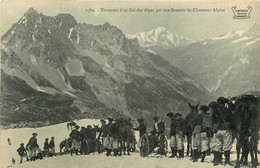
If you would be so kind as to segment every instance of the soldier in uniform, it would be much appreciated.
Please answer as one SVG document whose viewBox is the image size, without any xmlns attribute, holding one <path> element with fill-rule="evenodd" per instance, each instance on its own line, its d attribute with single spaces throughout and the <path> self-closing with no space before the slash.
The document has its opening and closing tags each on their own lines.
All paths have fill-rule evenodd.
<svg viewBox="0 0 260 168">
<path fill-rule="evenodd" d="M 215 124 L 216 139 L 215 142 L 216 143 L 215 147 L 215 151 L 216 153 L 214 157 L 214 166 L 218 165 L 221 157 L 221 151 L 223 148 L 225 159 L 225 164 L 230 164 L 230 151 L 232 147 L 232 140 L 231 121 L 232 115 L 231 111 L 227 108 L 226 109 L 225 104 L 229 102 L 229 100 L 223 97 L 219 97 L 217 100 L 218 104 L 219 104 L 217 110 L 214 110 L 212 116 L 213 114 L 212 118 L 213 124 Z"/>
<path fill-rule="evenodd" d="M 177 149 L 179 157 L 180 158 L 184 158 L 184 147 L 183 143 L 185 136 L 184 131 L 185 133 L 185 125 L 183 117 L 182 119 L 182 114 L 178 113 L 176 113 L 174 117 L 176 122 L 176 135 L 177 145 Z"/>
<path fill-rule="evenodd" d="M 26 149 L 24 147 L 24 143 L 21 143 L 19 149 L 18 147 L 17 151 L 20 157 L 20 165 L 23 161 L 24 156 L 27 160 L 28 162 L 29 160 L 29 158 L 28 158 Z"/>
<path fill-rule="evenodd" d="M 83 140 L 86 136 L 86 128 L 83 126 L 82 126 L 79 132 L 80 132 L 80 134 Z"/>
<path fill-rule="evenodd" d="M 99 133 L 98 140 L 102 135 L 102 143 L 104 148 L 107 152 L 107 154 L 105 155 L 109 156 L 111 153 L 112 149 L 112 145 L 109 138 L 110 125 L 106 124 L 106 121 L 103 119 L 100 120 L 100 121 L 102 125 L 101 128 L 100 135 Z"/>
<path fill-rule="evenodd" d="M 115 156 L 119 155 L 118 154 L 119 138 L 119 128 L 118 121 L 115 121 L 115 122 L 111 124 L 109 134 L 110 134 L 109 138 L 110 136 L 110 142 L 111 142 L 114 155 Z"/>
<path fill-rule="evenodd" d="M 151 119 L 153 119 L 155 123 L 154 122 L 153 130 L 151 132 L 151 143 L 153 143 L 155 144 L 151 146 L 157 146 L 157 145 L 159 142 L 158 138 L 159 132 L 158 124 L 159 122 L 159 117 L 157 116 L 155 116 Z"/>
<path fill-rule="evenodd" d="M 55 154 L 55 146 L 54 137 L 51 137 L 51 140 L 49 144 L 50 150 L 50 155 L 52 158 Z"/>
<path fill-rule="evenodd" d="M 201 138 L 201 162 L 204 162 L 205 157 L 209 148 L 209 139 L 213 133 L 212 130 L 212 119 L 210 115 L 206 112 L 210 109 L 205 105 L 202 105 L 200 108 L 200 110 L 203 112 L 200 114 L 202 121 Z"/>
<path fill-rule="evenodd" d="M 137 119 L 137 120 L 139 124 L 139 127 L 135 128 L 134 129 L 134 130 L 138 130 L 139 132 L 139 138 L 140 138 L 137 144 L 138 147 L 141 148 L 141 141 L 143 137 L 146 133 L 146 127 L 143 121 L 143 118 L 141 118 Z M 142 151 L 141 149 L 140 151 Z"/>
<path fill-rule="evenodd" d="M 87 128 L 84 129 L 84 134 L 85 132 L 84 136 L 89 137 L 87 138 L 91 139 L 92 133 L 91 132 L 92 126 L 90 125 L 88 125 Z"/>
<path fill-rule="evenodd" d="M 31 134 L 34 136 L 30 138 L 28 144 L 27 143 L 26 148 L 29 148 L 30 150 L 31 161 L 35 161 L 36 159 L 36 151 L 37 151 L 40 157 L 40 159 L 43 159 L 42 154 L 41 148 L 40 150 L 38 143 L 37 145 L 37 138 L 36 138 L 38 134 L 36 133 Z"/>
<path fill-rule="evenodd" d="M 159 120 L 159 117 L 158 116 L 154 116 L 153 119 L 155 123 L 154 122 L 154 126 L 152 132 L 153 135 L 157 135 L 159 132 L 158 124 Z"/>
<path fill-rule="evenodd" d="M 44 149 L 43 147 L 45 156 L 46 157 L 50 156 L 49 155 L 49 145 L 48 138 L 46 138 L 44 144 Z"/>
<path fill-rule="evenodd" d="M 79 149 L 80 151 L 81 142 L 80 144 L 81 140 L 81 136 L 79 131 L 79 127 L 80 126 L 76 125 L 74 130 L 72 130 L 72 132 L 70 134 L 70 138 L 72 139 L 71 154 L 72 155 L 73 155 L 74 150 L 77 156 L 78 154 Z"/>
<path fill-rule="evenodd" d="M 134 130 L 138 130 L 139 132 L 139 136 L 141 140 L 141 136 L 142 138 L 145 133 L 146 135 L 146 127 L 143 121 L 143 118 L 141 118 L 137 119 L 137 120 L 139 124 L 139 127 L 135 128 L 134 129 Z"/>
<path fill-rule="evenodd" d="M 176 127 L 177 123 L 174 117 L 174 113 L 170 112 L 168 113 L 167 114 L 167 115 L 170 119 L 171 120 L 170 129 L 170 145 L 172 153 L 172 155 L 168 158 L 173 158 L 177 156 L 177 146 L 176 131 Z"/>
</svg>

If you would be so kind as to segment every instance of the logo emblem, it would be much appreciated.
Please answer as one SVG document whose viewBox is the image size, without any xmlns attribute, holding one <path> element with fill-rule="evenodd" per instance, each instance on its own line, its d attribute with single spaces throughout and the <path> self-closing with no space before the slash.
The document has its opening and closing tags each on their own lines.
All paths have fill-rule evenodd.
<svg viewBox="0 0 260 168">
<path fill-rule="evenodd" d="M 245 9 L 237 9 L 237 7 L 235 6 L 231 8 L 234 14 L 234 15 L 233 19 L 246 19 L 250 18 L 250 12 L 252 11 L 252 7 L 249 6 Z"/>
</svg>

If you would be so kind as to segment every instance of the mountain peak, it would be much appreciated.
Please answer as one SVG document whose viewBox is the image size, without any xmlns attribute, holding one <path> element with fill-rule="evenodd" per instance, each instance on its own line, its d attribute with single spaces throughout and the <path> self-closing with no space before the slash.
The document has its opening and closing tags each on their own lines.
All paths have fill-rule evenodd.
<svg viewBox="0 0 260 168">
<path fill-rule="evenodd" d="M 39 14 L 38 11 L 37 11 L 31 7 L 25 14 L 26 15 L 38 15 Z"/>
<path fill-rule="evenodd" d="M 160 46 L 168 48 L 171 47 L 182 46 L 187 45 L 195 41 L 192 40 L 177 34 L 169 32 L 165 27 L 160 27 L 160 26 L 146 32 L 142 32 L 135 34 L 131 35 L 127 35 L 128 38 L 131 39 L 137 38 L 140 44 L 145 47 L 154 46 Z"/>
<path fill-rule="evenodd" d="M 152 30 L 154 30 L 163 32 L 167 30 L 166 29 L 165 27 L 158 27 L 154 29 Z"/>
<path fill-rule="evenodd" d="M 108 24 L 107 20 L 103 25 L 104 26 L 111 26 L 109 22 Z"/>
</svg>

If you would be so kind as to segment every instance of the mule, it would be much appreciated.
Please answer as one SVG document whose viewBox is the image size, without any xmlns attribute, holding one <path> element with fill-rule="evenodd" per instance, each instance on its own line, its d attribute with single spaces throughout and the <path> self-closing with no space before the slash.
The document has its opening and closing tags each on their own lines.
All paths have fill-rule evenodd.
<svg viewBox="0 0 260 168">
<path fill-rule="evenodd" d="M 247 165 L 248 163 L 248 155 L 250 152 L 252 166 L 255 167 L 258 165 L 257 150 L 258 143 L 259 121 L 259 115 L 257 109 L 257 98 L 253 95 L 244 95 L 236 99 L 235 106 L 235 129 L 237 142 L 236 147 L 237 154 L 236 167 L 240 167 L 240 164 Z M 240 160 L 240 155 L 241 149 L 242 147 L 242 155 Z"/>
<path fill-rule="evenodd" d="M 190 108 L 190 112 L 185 118 L 185 122 L 186 132 L 185 134 L 187 138 L 187 156 L 189 156 L 191 150 L 191 158 L 193 154 L 192 153 L 192 145 L 191 147 L 192 135 L 193 127 L 192 122 L 194 118 L 195 115 L 197 114 L 199 105 L 201 103 L 198 103 L 198 104 L 194 106 L 189 103 L 188 104 Z"/>
</svg>

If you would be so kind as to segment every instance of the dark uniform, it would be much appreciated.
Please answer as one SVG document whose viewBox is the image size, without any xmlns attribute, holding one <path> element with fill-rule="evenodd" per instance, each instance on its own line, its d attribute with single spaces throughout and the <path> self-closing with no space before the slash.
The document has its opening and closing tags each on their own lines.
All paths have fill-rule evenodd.
<svg viewBox="0 0 260 168">
<path fill-rule="evenodd" d="M 24 149 L 24 145 L 25 144 L 21 143 L 19 149 L 18 147 L 17 151 L 20 157 L 20 163 L 24 162 L 23 161 L 23 157 L 26 157 L 27 161 L 29 161 L 27 154 L 27 152 L 25 148 Z"/>
<path fill-rule="evenodd" d="M 156 137 L 159 133 L 159 129 L 158 126 L 159 118 L 160 117 L 157 116 L 153 117 L 154 122 L 155 121 L 154 127 L 153 125 L 153 130 L 151 131 L 152 135 L 156 135 Z"/>
<path fill-rule="evenodd" d="M 109 130 L 110 134 L 109 138 L 111 145 L 112 143 L 112 148 L 115 156 L 119 155 L 118 154 L 119 138 L 119 132 L 118 123 L 116 122 L 112 124 L 111 124 L 110 128 L 110 132 Z"/>
<path fill-rule="evenodd" d="M 79 126 L 75 126 L 75 129 L 73 130 L 72 131 L 69 136 L 70 136 L 71 140 L 72 138 L 71 155 L 72 155 L 75 150 L 75 152 L 77 156 L 79 149 L 80 151 L 81 142 L 81 138 L 82 140 L 81 135 L 79 131 L 78 132 Z"/>
<path fill-rule="evenodd" d="M 36 160 L 36 151 L 37 151 L 40 157 L 41 160 L 42 158 L 42 153 L 41 149 L 40 149 L 38 144 L 37 143 L 37 137 L 36 139 L 37 133 L 33 133 L 32 135 L 34 136 L 30 138 L 28 144 L 27 143 L 26 148 L 30 149 L 29 150 L 29 155 L 31 160 Z"/>
<path fill-rule="evenodd" d="M 175 118 L 176 122 L 176 134 L 177 146 L 177 150 L 180 158 L 184 158 L 184 152 L 183 150 L 184 146 L 183 142 L 185 137 L 184 131 L 185 133 L 185 126 L 184 119 L 181 118 L 182 114 L 178 113 L 177 113 L 174 118 Z"/>
<path fill-rule="evenodd" d="M 170 129 L 170 145 L 172 153 L 173 154 L 169 157 L 172 158 L 173 158 L 177 156 L 177 141 L 176 132 L 177 122 L 174 117 L 174 113 L 170 112 L 171 113 L 167 113 L 167 115 L 170 119 L 171 120 Z"/>
<path fill-rule="evenodd" d="M 215 142 L 216 143 L 215 148 L 217 160 L 216 158 L 215 161 L 214 165 L 217 165 L 219 162 L 221 155 L 221 150 L 223 149 L 225 157 L 225 163 L 228 164 L 230 163 L 230 151 L 232 147 L 232 140 L 231 121 L 232 115 L 231 111 L 227 108 L 226 109 L 225 104 L 229 102 L 229 100 L 225 98 L 221 97 L 220 96 L 217 101 L 219 105 L 217 109 L 218 110 L 213 111 L 212 117 L 212 121 L 215 126 L 216 139 Z"/>
<path fill-rule="evenodd" d="M 49 155 L 49 145 L 48 138 L 46 138 L 44 143 L 44 147 L 43 147 L 45 155 L 47 158 Z"/>
<path fill-rule="evenodd" d="M 139 125 L 140 123 L 139 127 L 133 129 L 140 131 L 139 132 L 139 136 L 140 138 L 144 135 L 146 134 L 146 127 L 144 123 L 143 124 L 143 120 L 139 120 Z"/>
<path fill-rule="evenodd" d="M 49 142 L 50 152 L 50 156 L 54 156 L 55 154 L 55 146 L 54 137 L 52 137 L 50 143 Z"/>
<path fill-rule="evenodd" d="M 112 142 L 111 144 L 109 134 L 111 123 L 106 124 L 106 121 L 102 119 L 100 120 L 102 124 L 100 133 L 98 139 L 102 136 L 102 143 L 104 148 L 107 152 L 107 154 L 105 155 L 109 156 L 112 150 Z"/>
<path fill-rule="evenodd" d="M 143 124 L 143 119 L 141 118 L 136 120 L 139 122 L 139 127 L 135 128 L 134 129 L 134 130 L 138 130 L 139 132 L 139 140 L 137 144 L 137 145 L 140 149 L 141 145 L 141 141 L 143 137 L 146 133 L 146 127 L 144 123 Z"/>
</svg>

